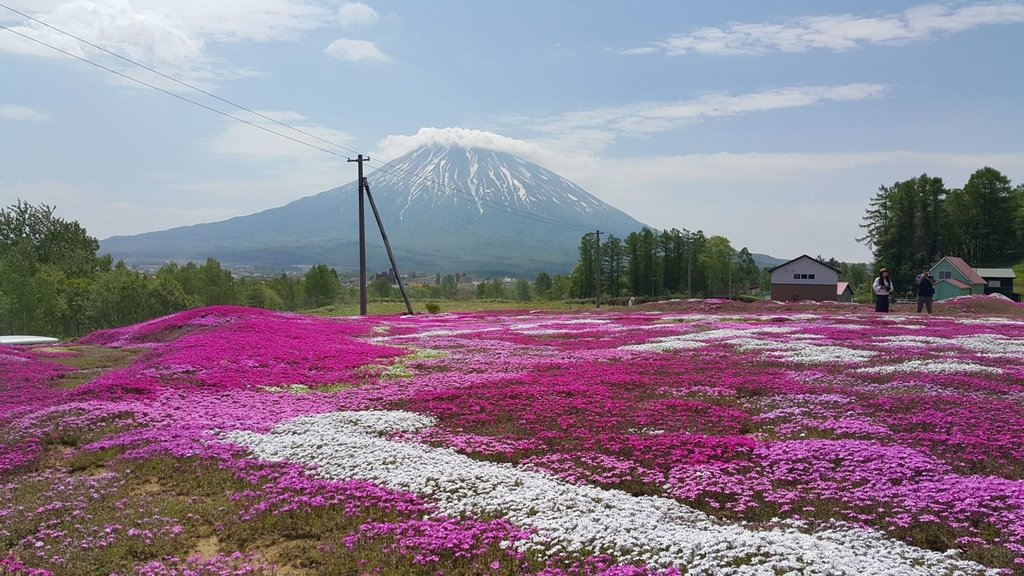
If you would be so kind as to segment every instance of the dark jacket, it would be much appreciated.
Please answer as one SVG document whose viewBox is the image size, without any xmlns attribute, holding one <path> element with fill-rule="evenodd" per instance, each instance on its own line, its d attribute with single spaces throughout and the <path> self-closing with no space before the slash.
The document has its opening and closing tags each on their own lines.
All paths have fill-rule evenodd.
<svg viewBox="0 0 1024 576">
<path fill-rule="evenodd" d="M 934 283 L 935 279 L 931 275 L 919 274 L 915 280 L 917 287 L 917 295 L 920 297 L 933 297 L 935 293 Z"/>
</svg>

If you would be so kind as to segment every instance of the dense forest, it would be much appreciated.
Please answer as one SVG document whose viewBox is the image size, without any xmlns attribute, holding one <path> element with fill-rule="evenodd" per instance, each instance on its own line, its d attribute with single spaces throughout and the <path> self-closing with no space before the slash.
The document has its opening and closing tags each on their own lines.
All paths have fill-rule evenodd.
<svg viewBox="0 0 1024 576">
<path fill-rule="evenodd" d="M 962 188 L 948 189 L 941 178 L 925 175 L 881 187 L 869 204 L 862 226 L 866 234 L 859 240 L 871 248 L 878 267 L 888 268 L 898 286 L 910 286 L 914 275 L 924 266 L 930 266 L 945 256 L 958 256 L 974 267 L 1009 267 L 1024 260 L 1024 185 L 1012 186 L 1010 180 L 996 169 L 985 167 L 974 172 Z"/>
<path fill-rule="evenodd" d="M 574 295 L 583 298 L 595 298 L 599 281 L 602 297 L 610 299 L 629 297 L 652 299 L 668 295 L 694 297 L 731 296 L 758 292 L 762 283 L 761 272 L 747 249 L 735 250 L 727 238 L 720 236 L 706 237 L 703 232 L 673 229 L 657 233 L 648 228 L 629 234 L 624 240 L 612 235 L 598 245 L 597 235 L 591 233 L 583 236 L 579 247 L 580 259 L 571 277 Z"/>
</svg>

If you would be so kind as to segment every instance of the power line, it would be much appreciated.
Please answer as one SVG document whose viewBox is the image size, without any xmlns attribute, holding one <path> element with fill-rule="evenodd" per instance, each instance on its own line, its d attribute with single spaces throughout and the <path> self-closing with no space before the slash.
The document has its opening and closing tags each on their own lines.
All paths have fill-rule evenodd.
<svg viewBox="0 0 1024 576">
<path fill-rule="evenodd" d="M 240 109 L 278 125 L 315 139 L 332 146 L 345 150 L 354 154 L 360 154 L 355 150 L 351 149 L 263 114 L 237 103 L 219 96 L 185 81 L 175 78 L 149 66 L 112 51 L 64 30 L 56 27 L 34 17 L 0 3 L 0 7 L 4 8 L 27 19 L 42 25 L 128 63 L 146 70 L 173 82 Z"/>
<path fill-rule="evenodd" d="M 280 132 L 189 98 L 119 71 L 0 24 L 0 28 L 26 39 L 128 80 L 228 118 L 302 145 L 348 160 L 347 156 L 334 151 Z M 158 75 L 163 78 L 296 132 L 341 149 L 362 156 L 359 152 L 260 113 L 242 105 L 218 96 L 210 92 L 102 47 L 1 3 L 0 7 L 67 36 L 128 63 Z M 445 190 L 498 211 L 547 224 L 575 230 L 585 231 L 590 229 L 580 225 L 552 219 L 505 204 L 479 197 L 473 193 L 446 186 L 438 180 L 412 172 L 388 162 L 381 162 L 377 170 L 412 182 L 421 181 L 434 185 L 438 189 Z M 393 171 L 383 170 L 384 165 Z"/>
<path fill-rule="evenodd" d="M 139 79 L 133 77 L 83 57 L 74 54 L 68 51 L 21 33 L 6 26 L 0 25 L 1 28 L 27 39 L 114 74 L 123 78 L 200 107 L 215 113 L 292 141 L 339 157 L 346 158 L 346 156 L 334 151 L 301 140 L 220 110 Z"/>
</svg>

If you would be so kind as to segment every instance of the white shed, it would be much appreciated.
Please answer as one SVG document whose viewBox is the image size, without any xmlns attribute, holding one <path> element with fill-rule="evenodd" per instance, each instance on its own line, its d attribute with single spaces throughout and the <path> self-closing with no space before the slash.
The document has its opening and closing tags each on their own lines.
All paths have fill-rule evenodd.
<svg viewBox="0 0 1024 576">
<path fill-rule="evenodd" d="M 833 301 L 837 300 L 837 288 L 839 271 L 807 255 L 804 255 L 771 269 L 771 294 L 773 300 L 786 301 L 800 300 Z"/>
</svg>

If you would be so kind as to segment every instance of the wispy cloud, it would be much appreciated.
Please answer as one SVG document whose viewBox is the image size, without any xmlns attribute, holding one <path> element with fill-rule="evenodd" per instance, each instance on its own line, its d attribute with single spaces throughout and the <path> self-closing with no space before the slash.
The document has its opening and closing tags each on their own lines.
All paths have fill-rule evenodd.
<svg viewBox="0 0 1024 576">
<path fill-rule="evenodd" d="M 351 28 L 371 25 L 379 19 L 379 15 L 377 11 L 364 3 L 354 2 L 342 4 L 339 10 L 339 19 L 340 23 L 343 28 Z"/>
<path fill-rule="evenodd" d="M 338 158 L 318 148 L 329 150 L 343 155 L 348 153 L 342 146 L 349 146 L 352 142 L 352 136 L 342 131 L 310 123 L 303 115 L 289 111 L 256 111 L 264 117 L 238 111 L 234 115 L 250 122 L 256 126 L 234 121 L 226 125 L 224 130 L 204 143 L 205 151 L 234 158 L 242 161 L 265 164 L 270 163 L 284 164 L 293 169 L 298 161 L 318 165 L 323 163 L 336 164 Z M 267 130 L 282 134 L 313 146 L 307 146 L 272 133 Z M 289 129 L 266 118 L 297 128 L 306 134 Z M 255 126 L 268 129 L 263 130 Z"/>
<path fill-rule="evenodd" d="M 392 58 L 380 50 L 373 41 L 359 40 L 345 38 L 341 38 L 334 41 L 325 49 L 325 53 L 331 57 L 341 61 L 356 62 L 391 62 Z"/>
<path fill-rule="evenodd" d="M 804 52 L 815 50 L 845 51 L 871 45 L 897 45 L 926 40 L 942 34 L 950 34 L 984 26 L 1020 23 L 1024 22 L 1024 4 L 1013 2 L 1004 2 L 962 6 L 950 6 L 935 4 L 925 4 L 910 8 L 902 12 L 876 16 L 844 14 L 800 18 L 783 23 L 731 23 L 723 27 L 704 27 L 687 34 L 675 35 L 647 46 L 622 50 L 624 54 L 638 55 L 660 53 L 672 56 L 699 54 L 722 56 L 760 54 L 772 52 Z"/>
<path fill-rule="evenodd" d="M 32 108 L 18 105 L 6 105 L 0 104 L 0 119 L 4 119 L 22 121 L 42 121 L 50 118 L 48 114 L 39 111 Z"/>
<path fill-rule="evenodd" d="M 790 87 L 773 89 L 737 95 L 715 93 L 688 100 L 668 102 L 638 102 L 621 106 L 603 107 L 567 113 L 531 125 L 537 131 L 559 138 L 567 138 L 576 141 L 578 145 L 585 141 L 593 141 L 600 147 L 622 136 L 641 136 L 678 129 L 714 118 L 724 118 L 753 113 L 812 106 L 826 102 L 853 101 L 879 98 L 885 94 L 886 87 L 878 84 L 852 83 L 846 85 Z"/>
<path fill-rule="evenodd" d="M 436 144 L 486 148 L 510 153 L 546 164 L 551 163 L 552 154 L 572 158 L 584 154 L 597 154 L 623 137 L 636 137 L 675 130 L 710 119 L 732 117 L 746 114 L 812 106 L 827 102 L 856 101 L 883 97 L 887 87 L 877 84 L 853 83 L 833 86 L 786 87 L 736 95 L 718 93 L 704 95 L 694 99 L 668 102 L 641 102 L 569 112 L 550 118 L 505 118 L 500 124 L 534 130 L 540 136 L 529 141 L 512 139 L 492 132 L 462 128 L 421 128 L 415 135 L 391 135 L 378 144 L 378 155 L 385 158 L 394 158 L 418 146 Z"/>
</svg>

